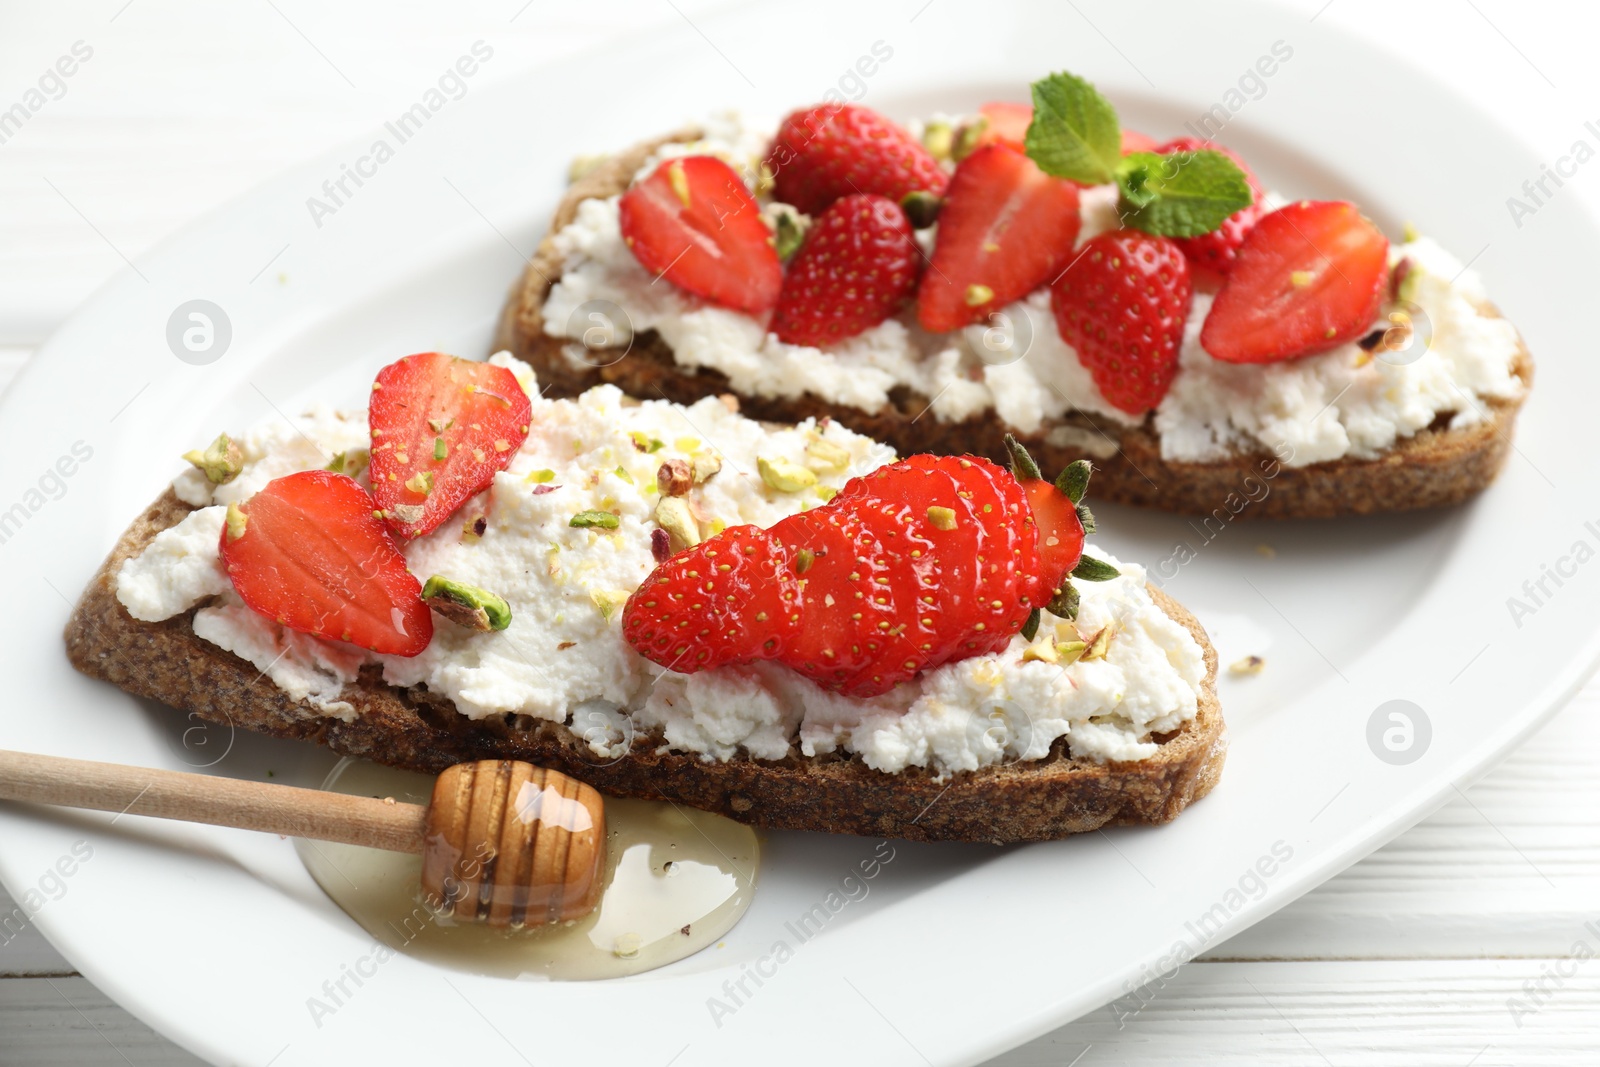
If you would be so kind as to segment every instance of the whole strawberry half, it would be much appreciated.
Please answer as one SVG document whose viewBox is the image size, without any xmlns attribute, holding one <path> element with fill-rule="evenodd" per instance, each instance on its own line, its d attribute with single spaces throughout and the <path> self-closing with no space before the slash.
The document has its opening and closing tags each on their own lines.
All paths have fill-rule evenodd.
<svg viewBox="0 0 1600 1067">
<path fill-rule="evenodd" d="M 288 628 L 323 638 L 349 642 L 379 653 L 413 657 L 427 648 L 433 633 L 432 615 L 421 598 L 421 587 L 381 521 L 374 516 L 374 499 L 349 476 L 315 469 L 275 479 L 244 503 L 232 507 L 218 546 L 222 564 L 240 598 L 255 612 Z"/>
<path fill-rule="evenodd" d="M 921 455 L 852 480 L 829 504 L 784 519 L 769 529 L 735 527 L 664 562 L 630 598 L 623 614 L 623 635 L 638 652 L 657 663 L 681 673 L 758 660 L 777 660 L 828 689 L 859 698 L 879 695 L 926 669 L 1003 648 L 1037 610 L 1053 600 L 1080 561 L 1084 535 L 1080 512 L 1063 490 L 1034 476 L 1020 478 L 982 458 Z"/>
<path fill-rule="evenodd" d="M 504 368 L 432 352 L 405 357 L 381 369 L 374 382 L 369 412 L 372 442 L 369 477 L 375 501 L 395 533 L 404 538 L 416 538 L 434 530 L 467 501 L 491 485 L 495 474 L 506 469 L 528 435 L 532 403 L 512 373 Z"/>
<path fill-rule="evenodd" d="M 1228 156 L 1245 175 L 1253 195 L 1253 202 L 1227 218 L 1218 229 L 1195 237 L 1173 239 L 1191 262 L 1197 277 L 1214 286 L 1231 270 L 1239 247 L 1248 233 L 1266 212 L 1262 202 L 1264 190 L 1252 171 L 1236 153 L 1220 145 L 1196 137 L 1179 137 L 1148 150 L 1164 155 L 1184 151 L 1214 150 Z"/>
<path fill-rule="evenodd" d="M 877 112 L 856 104 L 817 106 L 792 112 L 782 121 L 765 163 L 774 177 L 774 198 L 815 216 L 839 198 L 857 193 L 880 195 L 898 203 L 911 192 L 943 193 L 947 177 L 933 156 L 909 132 Z"/>
<path fill-rule="evenodd" d="M 918 291 L 918 320 L 926 330 L 943 333 L 988 320 L 989 315 L 1053 279 L 1072 259 L 1080 224 L 1078 185 L 1046 175 L 1024 153 L 999 142 L 980 148 L 961 162 L 951 178 L 940 214 L 934 253 Z"/>
<path fill-rule="evenodd" d="M 1052 286 L 1052 306 L 1061 338 L 1074 348 L 1108 402 L 1131 414 L 1140 414 L 1160 404 L 1176 371 L 1192 294 L 1189 263 L 1175 241 L 1130 229 L 1106 232 L 1087 242 L 1070 268 Z"/>
<path fill-rule="evenodd" d="M 709 156 L 691 156 L 668 160 L 622 195 L 618 205 L 621 236 L 643 268 L 676 286 L 716 304 L 758 315 L 772 309 L 782 283 L 782 267 L 758 206 L 740 176 L 723 160 Z"/>
<path fill-rule="evenodd" d="M 771 330 L 786 344 L 820 346 L 840 342 L 884 321 L 908 301 L 915 291 L 922 256 L 904 211 L 892 199 L 868 194 L 856 194 L 835 200 L 812 225 L 787 271 Z"/>
<path fill-rule="evenodd" d="M 1239 363 L 1264 363 L 1319 354 L 1361 337 L 1376 319 L 1387 287 L 1389 245 L 1385 236 L 1350 203 L 1341 201 L 1301 201 L 1263 216 L 1239 248 L 1234 266 L 1214 301 L 1201 331 L 1201 346 L 1216 359 Z"/>
</svg>

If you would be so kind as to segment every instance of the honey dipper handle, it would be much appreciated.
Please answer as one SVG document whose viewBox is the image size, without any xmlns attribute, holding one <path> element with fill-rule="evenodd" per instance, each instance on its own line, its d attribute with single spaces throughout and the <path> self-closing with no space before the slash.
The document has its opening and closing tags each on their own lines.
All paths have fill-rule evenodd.
<svg viewBox="0 0 1600 1067">
<path fill-rule="evenodd" d="M 296 837 L 339 842 L 401 852 L 422 852 L 427 809 L 416 805 L 294 787 L 0 750 L 0 799 L 115 812 L 262 831 Z"/>
</svg>

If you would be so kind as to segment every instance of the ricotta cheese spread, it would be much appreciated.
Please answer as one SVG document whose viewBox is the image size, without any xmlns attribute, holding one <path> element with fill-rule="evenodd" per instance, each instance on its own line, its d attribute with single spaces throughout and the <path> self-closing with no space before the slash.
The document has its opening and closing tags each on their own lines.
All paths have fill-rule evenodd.
<svg viewBox="0 0 1600 1067">
<path fill-rule="evenodd" d="M 1044 758 L 1061 737 L 1073 755 L 1101 760 L 1137 760 L 1155 753 L 1153 737 L 1193 718 L 1206 669 L 1200 645 L 1152 601 L 1140 567 L 1120 563 L 1121 578 L 1084 584 L 1077 624 L 1046 616 L 1032 645 L 1018 636 L 1001 652 L 947 664 L 872 700 L 844 699 L 779 666 L 766 663 L 681 676 L 637 655 L 621 636 L 621 604 L 656 566 L 650 547 L 659 466 L 665 459 L 715 455 L 722 468 L 688 497 L 707 535 L 740 522 L 767 525 L 807 507 L 895 457 L 887 447 L 830 423 L 773 428 L 743 417 L 714 397 L 689 406 L 629 399 L 609 385 L 563 401 L 540 398 L 529 370 L 503 352 L 492 361 L 515 371 L 532 399 L 531 433 L 507 470 L 440 529 L 403 547 L 409 566 L 420 579 L 436 573 L 496 592 L 510 603 L 513 621 L 505 631 L 478 634 L 439 619 L 431 646 L 414 658 L 374 655 L 356 647 L 288 631 L 241 604 L 220 565 L 217 548 L 227 502 L 242 501 L 275 476 L 325 466 L 334 454 L 367 444 L 365 417 L 321 410 L 291 423 L 280 420 L 240 437 L 244 470 L 229 484 L 215 487 L 187 472 L 174 484 L 195 511 L 122 566 L 116 594 L 134 617 L 154 622 L 192 609 L 194 633 L 250 662 L 290 695 L 331 716 L 349 719 L 357 713 L 340 695 L 365 664 L 378 663 L 387 682 L 402 687 L 425 685 L 472 719 L 511 715 L 573 724 L 599 756 L 618 756 L 634 732 L 710 760 L 849 752 L 883 772 L 923 766 L 940 775 L 997 763 Z M 811 465 L 818 485 L 799 494 L 774 491 L 757 473 L 760 458 Z M 1104 633 L 1103 648 L 1071 664 L 1056 655 L 1056 644 Z M 573 514 L 609 510 L 620 517 L 616 530 L 570 526 Z"/>
<path fill-rule="evenodd" d="M 545 331 L 555 337 L 582 339 L 598 306 L 616 329 L 606 345 L 626 345 L 634 335 L 653 330 L 671 349 L 680 367 L 721 371 L 740 394 L 793 398 L 805 393 L 871 413 L 882 409 L 897 386 L 926 396 L 933 416 L 954 423 L 989 412 L 1023 433 L 1033 433 L 1077 410 L 1097 422 L 1130 427 L 1144 421 L 1109 404 L 1056 328 L 1047 290 L 1042 288 L 979 324 L 952 334 L 928 334 L 908 311 L 835 346 L 820 349 L 782 343 L 756 318 L 707 303 L 657 279 L 640 265 L 622 240 L 615 197 L 583 202 L 574 220 L 554 237 L 565 264 L 543 307 Z M 1481 280 L 1431 240 L 1420 239 L 1392 248 L 1392 260 L 1409 259 L 1418 279 L 1411 297 L 1432 333 L 1424 351 L 1375 360 L 1354 343 L 1318 356 L 1264 365 L 1229 365 L 1213 359 L 1198 344 L 1211 296 L 1196 293 L 1173 387 L 1153 416 L 1164 460 L 1206 463 L 1244 452 L 1271 452 L 1291 467 L 1340 458 L 1372 458 L 1447 414 L 1453 427 L 1482 420 L 1485 399 L 1514 399 L 1524 386 L 1512 371 L 1519 345 L 1514 327 L 1488 312 Z M 728 113 L 704 121 L 701 141 L 663 146 L 640 171 L 641 177 L 671 155 L 712 154 L 727 160 L 758 191 L 759 166 L 776 125 Z M 1083 190 L 1080 243 L 1118 225 L 1116 189 L 1106 185 Z M 1089 433 L 1072 442 L 1100 457 L 1116 451 L 1114 436 Z M 569 345 L 569 358 L 584 358 L 581 346 Z M 1281 206 L 1283 199 L 1269 192 L 1269 206 Z M 932 230 L 918 234 L 928 248 Z"/>
</svg>

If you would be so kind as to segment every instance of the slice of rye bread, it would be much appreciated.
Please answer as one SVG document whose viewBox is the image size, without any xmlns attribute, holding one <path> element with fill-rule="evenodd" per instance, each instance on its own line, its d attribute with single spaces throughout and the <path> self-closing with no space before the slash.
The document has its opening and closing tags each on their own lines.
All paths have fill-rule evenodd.
<svg viewBox="0 0 1600 1067">
<path fill-rule="evenodd" d="M 1095 498 L 1185 514 L 1270 518 L 1316 518 L 1440 507 L 1460 503 L 1489 486 L 1509 456 L 1514 420 L 1534 376 L 1531 355 L 1520 342 L 1515 371 L 1525 387 L 1518 399 L 1485 401 L 1487 417 L 1471 426 L 1450 430 L 1448 414 L 1373 460 L 1346 459 L 1288 468 L 1267 451 L 1242 453 L 1219 462 L 1197 463 L 1164 460 L 1152 417 L 1132 428 L 1075 412 L 1030 434 L 1017 434 L 1045 470 L 1058 470 L 1079 457 L 1096 457 Z M 593 354 L 588 362 L 568 358 L 562 350 L 573 342 L 547 335 L 543 327 L 543 301 L 564 266 L 551 238 L 574 219 L 581 201 L 620 194 L 647 159 L 663 144 L 696 139 L 699 130 L 688 128 L 641 144 L 610 158 L 572 184 L 557 207 L 548 232 L 508 297 L 493 348 L 508 350 L 534 368 L 549 396 L 572 396 L 598 384 L 611 383 L 635 397 L 689 403 L 709 395 L 736 394 L 744 414 L 760 420 L 791 424 L 809 418 L 830 417 L 850 429 L 890 444 L 903 456 L 922 452 L 979 454 L 1005 464 L 1004 426 L 992 413 L 951 423 L 925 414 L 932 399 L 903 386 L 892 391 L 887 406 L 873 413 L 814 397 L 762 397 L 737 394 L 721 371 L 679 367 L 670 348 L 653 331 L 639 334 L 627 354 L 613 362 Z"/>
<path fill-rule="evenodd" d="M 1001 843 L 1058 838 L 1111 824 L 1165 823 L 1214 787 L 1225 759 L 1226 734 L 1215 692 L 1216 655 L 1202 627 L 1183 607 L 1152 587 L 1157 604 L 1192 633 L 1205 651 L 1207 669 L 1196 718 L 1159 740 L 1160 752 L 1145 761 L 1100 764 L 1067 756 L 1059 740 L 1047 758 L 955 774 L 942 782 L 919 768 L 893 774 L 871 770 L 858 757 L 838 755 L 770 761 L 741 757 L 718 763 L 685 753 L 659 751 L 659 737 L 635 736 L 631 750 L 611 763 L 598 757 L 566 726 L 512 715 L 469 721 L 447 700 L 420 688 L 400 689 L 384 683 L 377 667 L 368 667 L 343 695 L 359 712 L 353 723 L 327 717 L 308 703 L 297 702 L 246 661 L 198 637 L 192 629 L 193 610 L 157 624 L 133 620 L 115 596 L 115 577 L 122 564 L 193 510 L 168 491 L 127 529 L 76 605 L 64 635 L 70 660 L 79 671 L 210 721 L 281 737 L 318 741 L 339 753 L 424 773 L 437 773 L 460 761 L 514 758 L 566 772 L 609 794 L 679 802 L 761 826 L 923 840 L 958 840 Z"/>
</svg>

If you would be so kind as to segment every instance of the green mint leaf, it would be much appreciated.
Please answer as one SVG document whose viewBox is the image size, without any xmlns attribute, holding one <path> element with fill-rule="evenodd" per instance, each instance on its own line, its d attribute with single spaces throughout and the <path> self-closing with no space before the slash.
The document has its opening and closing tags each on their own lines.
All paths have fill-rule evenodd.
<svg viewBox="0 0 1600 1067">
<path fill-rule="evenodd" d="M 1058 476 L 1055 483 L 1056 487 L 1075 504 L 1080 503 L 1085 495 L 1093 469 L 1089 460 L 1077 460 L 1067 466 Z"/>
<path fill-rule="evenodd" d="M 1025 138 L 1026 153 L 1045 173 L 1084 184 L 1104 184 L 1115 179 L 1121 154 L 1121 130 L 1114 108 L 1089 82 L 1065 72 L 1057 72 L 1032 84 L 1034 115 Z"/>
<path fill-rule="evenodd" d="M 1072 572 L 1072 576 L 1081 580 L 1097 582 L 1110 580 L 1119 576 L 1121 572 L 1117 568 L 1093 557 L 1084 555 Z"/>
<path fill-rule="evenodd" d="M 1121 193 L 1120 211 L 1124 224 L 1151 234 L 1175 237 L 1194 237 L 1216 230 L 1230 216 L 1254 202 L 1248 180 L 1238 166 L 1224 154 L 1211 150 L 1173 152 L 1169 154 L 1134 153 L 1122 158 L 1116 177 Z"/>
</svg>

